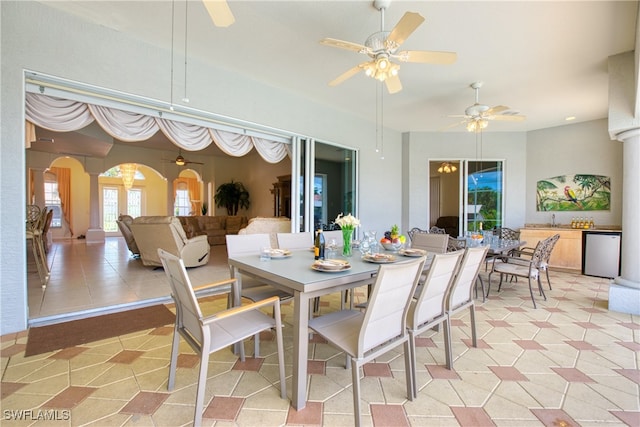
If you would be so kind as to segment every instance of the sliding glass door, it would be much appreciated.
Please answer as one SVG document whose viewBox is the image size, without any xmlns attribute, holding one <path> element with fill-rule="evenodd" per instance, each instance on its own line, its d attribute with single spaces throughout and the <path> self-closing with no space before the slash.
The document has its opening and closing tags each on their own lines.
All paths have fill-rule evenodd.
<svg viewBox="0 0 640 427">
<path fill-rule="evenodd" d="M 466 197 L 465 216 L 466 220 L 465 229 L 467 231 L 489 230 L 502 225 L 503 211 L 504 207 L 503 200 L 503 161 L 481 160 L 483 161 L 465 161 L 465 189 Z"/>
</svg>

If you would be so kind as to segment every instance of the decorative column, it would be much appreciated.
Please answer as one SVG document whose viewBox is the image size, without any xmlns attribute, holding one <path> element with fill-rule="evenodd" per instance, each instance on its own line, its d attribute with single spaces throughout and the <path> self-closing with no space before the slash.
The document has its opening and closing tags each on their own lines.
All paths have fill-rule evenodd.
<svg viewBox="0 0 640 427">
<path fill-rule="evenodd" d="M 34 187 L 34 204 L 42 208 L 45 206 L 44 183 L 44 170 L 36 168 L 31 168 L 31 171 L 33 171 Z"/>
<path fill-rule="evenodd" d="M 640 210 L 640 127 L 619 133 L 615 138 L 623 143 L 623 183 L 622 206 L 622 237 L 621 260 L 621 276 L 614 279 L 609 290 L 609 310 L 632 314 L 640 315 L 640 261 L 640 223 L 638 214 Z"/>
<path fill-rule="evenodd" d="M 100 224 L 99 186 L 99 174 L 95 173 L 89 172 L 90 180 L 90 217 L 89 228 L 86 234 L 86 243 L 103 243 L 105 240 L 105 233 Z"/>
</svg>

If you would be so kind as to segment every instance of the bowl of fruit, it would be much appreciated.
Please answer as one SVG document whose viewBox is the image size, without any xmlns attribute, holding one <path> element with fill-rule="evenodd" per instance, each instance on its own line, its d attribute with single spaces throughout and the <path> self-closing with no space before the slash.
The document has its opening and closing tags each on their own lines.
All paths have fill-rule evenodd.
<svg viewBox="0 0 640 427">
<path fill-rule="evenodd" d="M 397 225 L 393 225 L 390 231 L 386 231 L 383 238 L 380 241 L 381 245 L 388 251 L 397 251 L 401 249 L 404 245 L 406 241 L 405 236 L 399 233 L 399 229 Z"/>
</svg>

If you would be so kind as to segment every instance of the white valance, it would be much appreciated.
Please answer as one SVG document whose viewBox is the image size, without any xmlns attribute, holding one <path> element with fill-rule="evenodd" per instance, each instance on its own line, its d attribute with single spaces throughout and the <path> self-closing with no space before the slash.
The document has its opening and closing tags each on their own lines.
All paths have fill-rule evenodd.
<svg viewBox="0 0 640 427">
<path fill-rule="evenodd" d="M 54 131 L 66 132 L 80 129 L 95 121 L 111 136 L 125 142 L 143 141 L 148 139 L 159 130 L 177 146 L 188 151 L 202 150 L 214 142 L 222 151 L 231 156 L 244 156 L 255 147 L 264 160 L 271 163 L 277 163 L 289 155 L 286 143 L 222 130 L 211 127 L 160 118 L 104 106 L 69 100 L 35 93 L 26 92 L 26 119 L 36 125 Z"/>
</svg>

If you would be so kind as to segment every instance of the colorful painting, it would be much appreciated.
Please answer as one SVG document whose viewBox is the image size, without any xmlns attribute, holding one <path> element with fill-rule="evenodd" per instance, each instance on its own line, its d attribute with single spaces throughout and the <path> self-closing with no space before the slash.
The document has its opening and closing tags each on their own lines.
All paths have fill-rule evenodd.
<svg viewBox="0 0 640 427">
<path fill-rule="evenodd" d="M 554 177 L 538 181 L 537 184 L 536 199 L 537 211 L 583 211 L 606 210 L 610 210 L 610 177 L 598 175 L 585 175 L 567 175 Z"/>
</svg>

